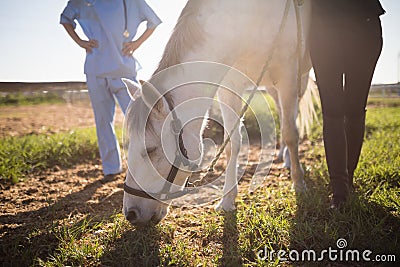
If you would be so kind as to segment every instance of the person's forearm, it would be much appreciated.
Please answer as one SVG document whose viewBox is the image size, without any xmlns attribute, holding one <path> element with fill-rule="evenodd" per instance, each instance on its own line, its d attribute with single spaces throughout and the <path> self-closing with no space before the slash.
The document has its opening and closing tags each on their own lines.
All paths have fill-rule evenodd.
<svg viewBox="0 0 400 267">
<path fill-rule="evenodd" d="M 127 56 L 132 55 L 134 51 L 140 47 L 152 34 L 154 32 L 155 28 L 148 28 L 139 38 L 131 42 L 127 42 L 123 44 L 123 48 L 122 51 L 123 55 Z"/>
<path fill-rule="evenodd" d="M 75 31 L 74 27 L 70 24 L 64 23 L 61 25 L 63 25 L 66 31 L 71 38 L 80 46 L 81 46 L 82 39 L 81 39 Z"/>
<path fill-rule="evenodd" d="M 136 40 L 134 41 L 138 43 L 138 46 L 142 45 L 148 38 L 152 35 L 156 28 L 149 28 Z"/>
<path fill-rule="evenodd" d="M 79 46 L 85 49 L 87 53 L 91 53 L 92 52 L 92 48 L 94 48 L 98 47 L 98 43 L 97 40 L 90 40 L 88 41 L 82 40 L 76 32 L 73 26 L 70 24 L 64 23 L 66 24 L 62 24 L 69 35 Z"/>
</svg>

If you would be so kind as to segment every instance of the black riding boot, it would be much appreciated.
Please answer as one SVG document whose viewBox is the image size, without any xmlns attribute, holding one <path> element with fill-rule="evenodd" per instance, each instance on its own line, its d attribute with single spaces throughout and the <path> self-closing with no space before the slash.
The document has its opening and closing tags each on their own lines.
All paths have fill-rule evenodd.
<svg viewBox="0 0 400 267">
<path fill-rule="evenodd" d="M 353 184 L 353 180 L 354 172 L 357 166 L 359 159 L 363 142 L 365 129 L 365 112 L 362 116 L 354 117 L 347 116 L 345 120 L 345 126 L 347 145 L 347 168 L 349 176 L 349 185 L 351 190 L 354 190 Z"/>
<path fill-rule="evenodd" d="M 327 164 L 330 177 L 330 183 L 333 195 L 332 197 L 331 208 L 337 208 L 345 202 L 349 194 L 349 179 L 347 165 L 347 147 L 344 118 L 335 118 L 324 116 L 323 121 L 323 130 L 324 144 Z"/>
</svg>

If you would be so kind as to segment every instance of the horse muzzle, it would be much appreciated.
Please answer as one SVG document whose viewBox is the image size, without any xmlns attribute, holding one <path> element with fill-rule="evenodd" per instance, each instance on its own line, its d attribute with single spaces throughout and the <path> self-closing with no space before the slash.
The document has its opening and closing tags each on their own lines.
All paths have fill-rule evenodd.
<svg viewBox="0 0 400 267">
<path fill-rule="evenodd" d="M 134 226 L 144 227 L 146 226 L 155 225 L 159 223 L 166 215 L 168 211 L 168 206 L 163 206 L 153 209 L 142 209 L 138 207 L 134 207 L 126 209 L 124 207 L 124 209 L 123 213 L 126 219 L 127 220 Z"/>
</svg>

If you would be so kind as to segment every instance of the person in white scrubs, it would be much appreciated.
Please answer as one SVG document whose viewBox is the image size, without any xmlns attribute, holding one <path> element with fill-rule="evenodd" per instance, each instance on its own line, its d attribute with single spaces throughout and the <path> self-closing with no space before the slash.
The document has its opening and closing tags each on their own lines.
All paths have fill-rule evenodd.
<svg viewBox="0 0 400 267">
<path fill-rule="evenodd" d="M 114 129 L 115 99 L 117 100 L 124 114 L 129 104 L 131 97 L 121 78 L 126 78 L 136 81 L 136 76 L 139 64 L 133 56 L 134 51 L 142 45 L 150 36 L 161 22 L 159 18 L 144 0 L 69 0 L 61 15 L 60 21 L 71 38 L 82 48 L 86 50 L 86 58 L 84 68 L 89 94 L 94 112 L 99 149 L 102 162 L 104 177 L 101 182 L 108 182 L 114 180 L 116 175 L 123 171 L 119 144 Z M 147 21 L 147 30 L 135 39 L 138 27 L 143 21 Z M 76 33 L 76 20 L 79 24 L 88 40 L 83 39 Z"/>
</svg>

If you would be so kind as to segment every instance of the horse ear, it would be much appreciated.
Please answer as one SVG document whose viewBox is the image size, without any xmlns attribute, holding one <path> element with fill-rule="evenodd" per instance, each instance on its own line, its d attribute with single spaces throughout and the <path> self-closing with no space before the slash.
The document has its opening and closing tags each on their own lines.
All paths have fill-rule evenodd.
<svg viewBox="0 0 400 267">
<path fill-rule="evenodd" d="M 164 106 L 164 99 L 161 93 L 150 83 L 141 81 L 142 82 L 142 97 L 144 102 L 149 108 L 154 110 L 160 113 L 160 114 L 164 114 L 165 113 Z"/>
<path fill-rule="evenodd" d="M 128 90 L 131 95 L 132 99 L 134 100 L 140 96 L 141 92 L 141 85 L 137 83 L 134 81 L 124 78 L 122 78 L 122 80 Z"/>
</svg>

